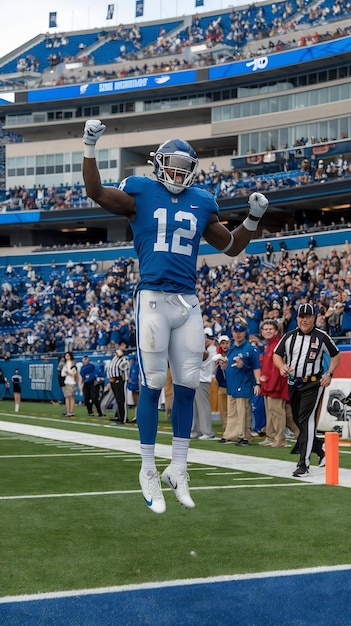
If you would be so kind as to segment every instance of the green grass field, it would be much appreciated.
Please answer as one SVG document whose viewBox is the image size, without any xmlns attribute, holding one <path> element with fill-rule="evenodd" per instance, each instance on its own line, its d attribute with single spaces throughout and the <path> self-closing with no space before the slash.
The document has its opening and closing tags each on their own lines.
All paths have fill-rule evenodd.
<svg viewBox="0 0 351 626">
<path fill-rule="evenodd" d="M 31 434 L 18 434 L 0 429 L 0 467 L 1 563 L 0 596 L 77 589 L 103 587 L 135 583 L 247 573 L 350 563 L 349 544 L 349 508 L 350 490 L 346 487 L 308 484 L 294 480 L 289 476 L 278 478 L 265 474 L 224 468 L 222 464 L 189 463 L 190 487 L 197 507 L 190 512 L 182 508 L 169 490 L 165 490 L 168 511 L 162 516 L 153 515 L 144 504 L 138 481 L 140 463 L 137 427 L 133 425 L 110 427 L 108 420 L 88 422 L 85 407 L 77 407 L 75 418 L 61 418 L 62 406 L 43 403 L 22 402 L 20 414 L 13 414 L 13 401 L 3 401 L 0 405 L 0 418 L 2 422 L 50 428 L 50 439 Z M 272 449 L 254 444 L 247 448 L 219 445 L 217 441 L 191 441 L 191 448 L 252 457 L 274 458 L 292 462 L 296 460 L 290 453 L 291 448 Z M 104 448 L 83 443 L 61 442 L 58 429 L 111 438 L 114 444 L 126 439 L 136 442 L 133 451 L 115 449 L 116 445 Z M 169 445 L 171 441 L 170 425 L 160 411 L 158 443 Z M 351 470 L 351 449 L 343 445 L 340 450 L 340 466 Z M 167 458 L 158 458 L 159 470 L 168 465 Z"/>
</svg>

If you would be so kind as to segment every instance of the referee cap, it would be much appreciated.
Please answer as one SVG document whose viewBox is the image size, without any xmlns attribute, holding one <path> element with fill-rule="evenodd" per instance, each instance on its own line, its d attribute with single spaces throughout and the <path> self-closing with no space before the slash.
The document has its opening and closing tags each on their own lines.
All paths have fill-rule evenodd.
<svg viewBox="0 0 351 626">
<path fill-rule="evenodd" d="M 300 317 L 303 316 L 314 316 L 315 313 L 312 305 L 307 303 L 308 304 L 302 304 L 299 306 L 297 315 Z"/>
</svg>

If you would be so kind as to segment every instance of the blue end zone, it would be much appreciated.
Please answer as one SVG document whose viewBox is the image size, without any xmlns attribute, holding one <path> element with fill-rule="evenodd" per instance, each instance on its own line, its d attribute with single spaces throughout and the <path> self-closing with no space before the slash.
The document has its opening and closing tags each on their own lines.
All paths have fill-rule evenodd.
<svg viewBox="0 0 351 626">
<path fill-rule="evenodd" d="M 54 626 L 125 626 L 129 625 L 138 626 L 215 626 L 350 626 L 350 614 L 351 565 L 345 569 L 308 573 L 290 574 L 286 572 L 273 576 L 258 575 L 250 578 L 189 584 L 136 589 L 105 592 L 76 596 L 14 602 L 0 604 L 0 623 L 7 626 L 46 626 L 50 623 Z"/>
</svg>

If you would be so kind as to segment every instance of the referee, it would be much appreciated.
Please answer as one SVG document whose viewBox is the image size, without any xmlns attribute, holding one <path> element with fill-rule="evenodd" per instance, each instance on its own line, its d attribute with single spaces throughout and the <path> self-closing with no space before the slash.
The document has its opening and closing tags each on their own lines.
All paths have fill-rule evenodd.
<svg viewBox="0 0 351 626">
<path fill-rule="evenodd" d="M 340 362 L 340 352 L 328 334 L 315 326 L 315 313 L 312 304 L 301 304 L 298 309 L 297 318 L 297 328 L 287 332 L 276 346 L 273 357 L 273 363 L 279 370 L 282 376 L 288 377 L 290 401 L 293 417 L 300 430 L 299 436 L 297 441 L 300 454 L 300 458 L 296 469 L 292 475 L 296 477 L 309 473 L 310 456 L 313 451 L 319 456 L 319 467 L 325 466 L 325 455 L 321 440 L 316 437 L 316 430 L 318 411 L 324 390 L 330 384 L 334 371 Z M 323 371 L 324 355 L 329 355 L 330 359 L 328 371 Z"/>
<path fill-rule="evenodd" d="M 128 410 L 126 388 L 129 370 L 129 363 L 127 358 L 124 353 L 126 346 L 125 342 L 121 342 L 118 349 L 116 351 L 115 355 L 107 366 L 107 375 L 109 379 L 110 385 L 116 401 L 116 406 L 115 417 L 109 421 L 115 423 L 126 423 Z"/>
</svg>

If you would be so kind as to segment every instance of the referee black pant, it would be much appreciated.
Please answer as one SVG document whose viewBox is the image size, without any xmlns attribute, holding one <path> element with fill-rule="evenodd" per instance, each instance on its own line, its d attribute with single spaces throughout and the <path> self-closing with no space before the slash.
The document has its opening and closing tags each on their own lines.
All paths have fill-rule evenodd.
<svg viewBox="0 0 351 626">
<path fill-rule="evenodd" d="M 290 402 L 294 421 L 300 429 L 300 433 L 297 440 L 300 456 L 299 465 L 305 465 L 308 469 L 310 462 L 310 456 L 312 452 L 316 453 L 319 457 L 323 456 L 322 441 L 316 437 L 316 427 L 319 408 L 324 389 L 318 382 L 308 382 L 299 386 L 289 386 Z"/>
<path fill-rule="evenodd" d="M 113 382 L 111 382 L 111 388 L 115 397 L 116 403 L 116 407 L 115 416 L 120 422 L 125 423 L 127 420 L 127 409 L 126 386 L 126 382 L 122 378 L 118 378 Z"/>
</svg>

